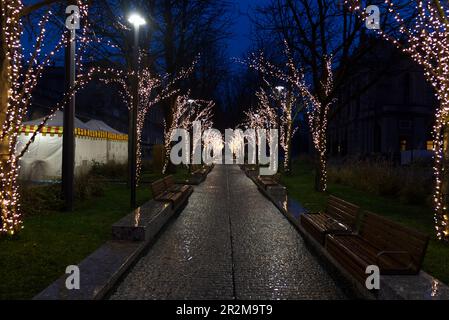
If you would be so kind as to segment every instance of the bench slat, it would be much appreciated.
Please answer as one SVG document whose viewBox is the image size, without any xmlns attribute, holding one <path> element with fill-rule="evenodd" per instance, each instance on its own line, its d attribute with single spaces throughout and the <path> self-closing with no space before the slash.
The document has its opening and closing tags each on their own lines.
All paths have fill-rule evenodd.
<svg viewBox="0 0 449 320">
<path fill-rule="evenodd" d="M 363 283 L 366 278 L 365 269 L 368 265 L 377 264 L 380 268 L 382 274 L 415 274 L 420 271 L 426 250 L 429 238 L 425 235 L 415 230 L 403 226 L 395 222 L 370 212 L 365 212 L 358 235 L 349 235 L 345 236 L 337 235 L 328 235 L 326 238 L 326 248 L 330 254 L 346 268 L 354 276 Z"/>
</svg>

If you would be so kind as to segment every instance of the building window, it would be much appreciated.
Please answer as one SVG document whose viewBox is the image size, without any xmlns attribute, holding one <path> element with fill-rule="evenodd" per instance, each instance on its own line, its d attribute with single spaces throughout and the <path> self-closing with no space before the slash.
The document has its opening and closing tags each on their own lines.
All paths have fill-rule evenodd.
<svg viewBox="0 0 449 320">
<path fill-rule="evenodd" d="M 407 140 L 403 139 L 405 140 L 401 140 L 400 143 L 400 150 L 401 152 L 406 151 L 407 151 Z"/>
<path fill-rule="evenodd" d="M 411 100 L 412 91 L 411 90 L 411 75 L 408 73 L 407 72 L 404 76 L 404 104 L 410 104 Z"/>
<path fill-rule="evenodd" d="M 411 121 L 409 120 L 403 120 L 399 121 L 399 128 L 402 129 L 410 129 L 411 127 Z"/>
<path fill-rule="evenodd" d="M 430 140 L 426 142 L 426 147 L 427 151 L 433 151 L 434 146 L 434 142 L 431 140 Z"/>
</svg>

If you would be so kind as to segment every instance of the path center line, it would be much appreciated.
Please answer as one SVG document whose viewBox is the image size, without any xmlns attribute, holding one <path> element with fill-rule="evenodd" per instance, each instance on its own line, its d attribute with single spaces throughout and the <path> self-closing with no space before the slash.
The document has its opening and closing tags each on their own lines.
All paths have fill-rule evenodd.
<svg viewBox="0 0 449 320">
<path fill-rule="evenodd" d="M 226 211 L 228 215 L 229 223 L 229 233 L 230 237 L 231 255 L 232 278 L 232 283 L 233 299 L 235 300 L 237 297 L 236 293 L 235 276 L 235 268 L 234 255 L 233 234 L 232 222 L 231 213 L 229 209 L 230 200 L 230 194 L 229 177 L 228 168 L 225 164 L 226 184 L 226 200 L 227 204 L 226 207 Z"/>
</svg>

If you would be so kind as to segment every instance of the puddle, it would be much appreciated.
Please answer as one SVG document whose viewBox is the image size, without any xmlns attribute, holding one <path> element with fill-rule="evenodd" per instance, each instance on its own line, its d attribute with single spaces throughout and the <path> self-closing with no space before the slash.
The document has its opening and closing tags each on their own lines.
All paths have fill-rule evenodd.
<svg viewBox="0 0 449 320">
<path fill-rule="evenodd" d="M 300 215 L 308 211 L 297 201 L 291 198 L 287 195 L 285 196 L 279 196 L 275 198 L 276 204 L 284 210 L 288 212 L 297 219 L 299 219 Z"/>
</svg>

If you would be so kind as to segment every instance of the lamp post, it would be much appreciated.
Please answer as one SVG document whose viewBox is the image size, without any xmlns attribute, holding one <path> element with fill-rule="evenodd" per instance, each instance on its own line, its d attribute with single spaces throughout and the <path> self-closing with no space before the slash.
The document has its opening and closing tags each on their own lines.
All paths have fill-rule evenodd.
<svg viewBox="0 0 449 320">
<path fill-rule="evenodd" d="M 74 133 L 75 103 L 75 97 L 73 94 L 70 100 L 64 108 L 63 119 L 63 126 L 64 130 L 63 134 L 62 165 L 62 192 L 65 210 L 69 211 L 73 211 L 74 193 L 74 180 L 75 158 L 75 137 Z M 71 13 L 71 20 L 65 24 L 68 30 L 67 34 L 68 40 L 65 49 L 65 88 L 66 92 L 72 90 L 75 84 L 76 60 L 75 61 L 76 45 L 76 31 L 79 27 L 79 14 L 78 9 L 75 5 L 76 1 L 71 0 L 67 1 L 68 6 L 66 12 L 67 14 Z"/>
<path fill-rule="evenodd" d="M 195 102 L 196 101 L 192 99 L 188 99 L 187 101 L 189 105 L 189 122 L 191 119 L 192 111 L 192 107 Z M 190 165 L 188 166 L 189 170 L 189 174 L 192 173 L 192 161 L 194 157 L 195 149 L 193 149 L 193 151 L 191 155 L 190 156 Z M 190 141 L 191 145 L 194 145 L 194 135 L 191 135 Z"/>
<path fill-rule="evenodd" d="M 131 147 L 130 155 L 131 157 L 129 166 L 130 172 L 130 183 L 131 191 L 130 200 L 131 208 L 136 208 L 136 198 L 137 178 L 136 174 L 137 166 L 137 124 L 139 97 L 139 81 L 138 77 L 139 67 L 139 28 L 146 23 L 144 18 L 135 13 L 129 16 L 128 22 L 134 26 L 134 36 L 133 59 L 134 77 L 132 85 L 133 103 L 131 115 L 131 134 L 129 138 L 131 142 L 128 146 Z"/>
</svg>

